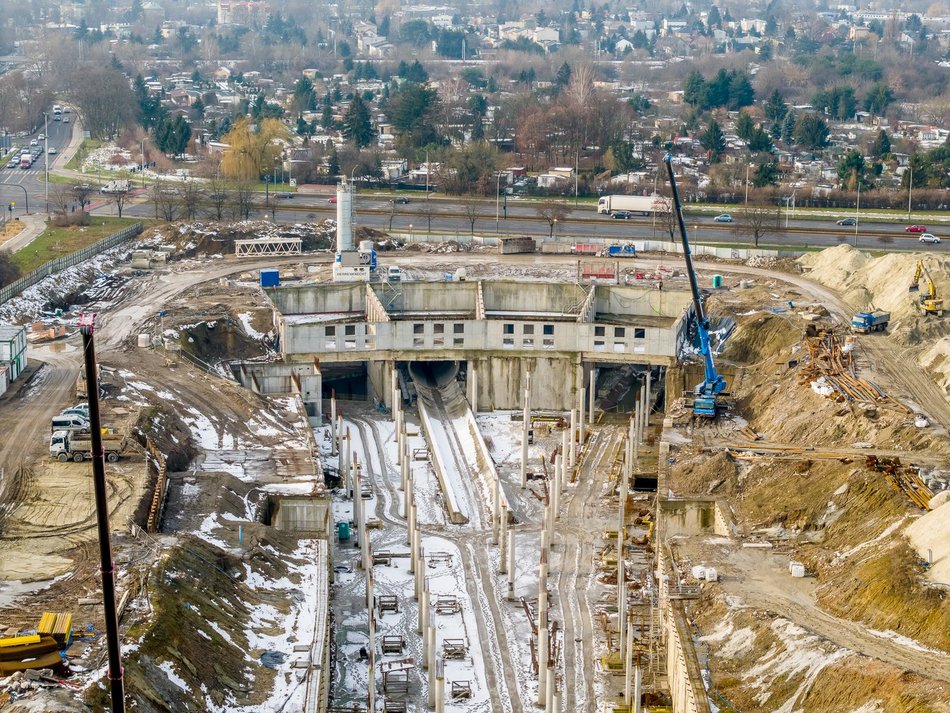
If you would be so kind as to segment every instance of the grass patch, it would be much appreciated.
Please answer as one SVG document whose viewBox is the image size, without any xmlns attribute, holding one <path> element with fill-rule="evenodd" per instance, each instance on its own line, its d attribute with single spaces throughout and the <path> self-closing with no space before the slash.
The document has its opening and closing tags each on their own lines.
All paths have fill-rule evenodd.
<svg viewBox="0 0 950 713">
<path fill-rule="evenodd" d="M 83 160 L 93 151 L 99 148 L 103 145 L 103 141 L 96 139 L 84 139 L 80 147 L 71 159 L 66 164 L 64 168 L 74 170 L 80 170 Z"/>
<path fill-rule="evenodd" d="M 48 225 L 45 231 L 26 247 L 13 254 L 12 261 L 20 270 L 21 274 L 26 274 L 51 260 L 81 249 L 141 220 L 137 218 L 123 218 L 91 216 L 88 226 L 53 227 Z"/>
</svg>

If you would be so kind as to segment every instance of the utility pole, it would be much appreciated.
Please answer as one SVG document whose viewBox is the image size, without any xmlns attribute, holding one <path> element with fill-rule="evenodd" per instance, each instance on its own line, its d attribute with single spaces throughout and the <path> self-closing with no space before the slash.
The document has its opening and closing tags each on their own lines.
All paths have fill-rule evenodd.
<svg viewBox="0 0 950 713">
<path fill-rule="evenodd" d="M 49 213 L 49 150 L 48 143 L 49 139 L 48 118 L 48 112 L 44 112 L 44 144 L 45 166 L 45 192 L 46 212 Z"/>
<path fill-rule="evenodd" d="M 109 512 L 105 471 L 105 455 L 103 447 L 98 394 L 98 388 L 92 388 L 98 383 L 94 342 L 95 314 L 82 314 L 79 323 L 83 344 L 88 399 L 94 493 L 95 497 L 104 611 L 108 660 L 108 674 L 113 713 L 125 713 L 124 685 L 119 638 L 118 619 L 115 597 L 115 564 L 113 559 L 109 521 Z"/>
<path fill-rule="evenodd" d="M 747 164 L 745 187 L 745 206 L 748 207 L 749 191 L 749 172 L 751 167 L 751 163 Z"/>
<path fill-rule="evenodd" d="M 912 207 L 912 199 L 913 177 L 913 165 L 911 160 L 910 167 L 910 172 L 908 188 L 908 220 L 910 220 Z"/>
<path fill-rule="evenodd" d="M 855 227 L 854 246 L 857 247 L 859 224 L 860 191 L 861 186 L 860 183 L 860 174 L 857 178 L 857 197 L 856 204 Z"/>
</svg>

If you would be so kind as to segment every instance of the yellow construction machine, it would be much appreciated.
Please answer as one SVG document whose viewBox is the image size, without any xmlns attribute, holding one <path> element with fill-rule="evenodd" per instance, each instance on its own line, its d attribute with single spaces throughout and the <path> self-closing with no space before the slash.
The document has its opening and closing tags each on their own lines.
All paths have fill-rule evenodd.
<svg viewBox="0 0 950 713">
<path fill-rule="evenodd" d="M 943 311 L 943 299 L 937 296 L 936 286 L 929 272 L 924 265 L 922 260 L 918 260 L 914 277 L 909 289 L 910 292 L 919 292 L 920 288 L 919 284 L 922 276 L 926 278 L 927 290 L 926 294 L 921 294 L 918 301 L 918 305 L 925 314 L 942 317 Z"/>
</svg>

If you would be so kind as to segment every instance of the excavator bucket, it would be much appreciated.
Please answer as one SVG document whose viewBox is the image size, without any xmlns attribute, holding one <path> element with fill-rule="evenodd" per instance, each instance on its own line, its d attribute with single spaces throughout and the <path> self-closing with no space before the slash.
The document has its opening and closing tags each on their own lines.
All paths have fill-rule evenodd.
<svg viewBox="0 0 950 713">
<path fill-rule="evenodd" d="M 919 292 L 919 285 L 918 283 L 914 283 L 909 286 L 908 290 L 912 293 Z"/>
</svg>

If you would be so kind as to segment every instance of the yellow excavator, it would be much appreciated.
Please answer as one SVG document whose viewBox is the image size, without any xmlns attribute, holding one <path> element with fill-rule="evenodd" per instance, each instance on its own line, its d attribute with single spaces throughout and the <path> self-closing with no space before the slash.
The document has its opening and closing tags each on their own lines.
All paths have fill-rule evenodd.
<svg viewBox="0 0 950 713">
<path fill-rule="evenodd" d="M 909 289 L 910 292 L 919 292 L 920 288 L 919 284 L 922 276 L 926 278 L 927 292 L 920 295 L 918 303 L 919 307 L 925 314 L 942 317 L 943 313 L 943 299 L 937 296 L 936 286 L 929 272 L 924 265 L 922 260 L 918 260 L 914 277 Z"/>
</svg>

